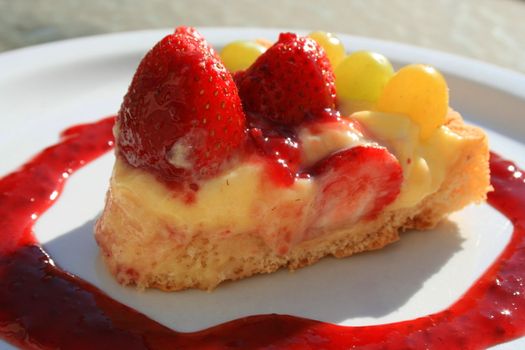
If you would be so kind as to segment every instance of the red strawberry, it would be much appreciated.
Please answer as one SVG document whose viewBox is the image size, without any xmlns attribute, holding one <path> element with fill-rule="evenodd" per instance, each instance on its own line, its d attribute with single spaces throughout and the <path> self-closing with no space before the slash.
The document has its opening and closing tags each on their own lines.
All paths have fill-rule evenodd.
<svg viewBox="0 0 525 350">
<path fill-rule="evenodd" d="M 316 204 L 319 211 L 318 215 L 319 219 L 315 226 L 322 227 L 327 227 L 344 223 L 349 224 L 357 221 L 361 218 L 369 219 L 375 217 L 379 211 L 395 200 L 399 193 L 403 178 L 402 168 L 396 158 L 384 148 L 369 146 L 358 146 L 353 148 L 337 152 L 321 161 L 315 165 L 312 174 L 318 177 L 320 188 L 320 194 Z"/>
<path fill-rule="evenodd" d="M 222 165 L 237 151 L 244 139 L 245 129 L 245 119 L 236 87 L 231 76 L 209 46 L 200 35 L 190 28 L 180 28 L 173 34 L 167 36 L 162 40 L 144 57 L 137 70 L 119 112 L 117 120 L 117 143 L 120 154 L 133 166 L 147 169 L 169 182 L 191 181 L 212 176 L 221 170 Z"/>
<path fill-rule="evenodd" d="M 217 59 L 220 59 L 217 53 L 206 41 L 203 35 L 200 33 L 193 27 L 180 26 L 180 27 L 175 28 L 175 29 L 174 33 L 177 34 L 191 36 L 202 44 L 206 50 L 210 50 Z"/>
<path fill-rule="evenodd" d="M 313 118 L 322 110 L 335 107 L 335 88 L 333 71 L 324 51 L 313 39 L 305 37 L 299 37 L 291 33 L 284 33 L 280 35 L 279 40 L 255 61 L 251 67 L 235 76 L 236 81 L 245 111 L 286 125 L 296 125 L 306 118 Z"/>
<path fill-rule="evenodd" d="M 262 129 L 257 127 L 253 127 L 248 130 L 248 134 L 256 150 L 266 158 L 266 164 L 269 177 L 275 184 L 283 186 L 289 186 L 293 185 L 295 178 L 300 166 L 301 156 L 300 146 L 298 141 L 294 135 L 290 134 L 286 137 L 284 130 L 268 129 Z"/>
<path fill-rule="evenodd" d="M 194 38 L 203 43 L 207 44 L 203 36 L 193 27 L 180 26 L 180 27 L 175 28 L 174 33 L 177 34 L 185 35 L 194 37 Z"/>
</svg>

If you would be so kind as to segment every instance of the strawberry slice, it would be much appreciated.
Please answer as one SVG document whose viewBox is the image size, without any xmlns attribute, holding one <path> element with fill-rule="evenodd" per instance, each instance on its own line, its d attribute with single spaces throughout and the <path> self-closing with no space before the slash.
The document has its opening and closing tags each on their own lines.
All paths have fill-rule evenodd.
<svg viewBox="0 0 525 350">
<path fill-rule="evenodd" d="M 132 166 L 147 169 L 168 182 L 188 182 L 210 177 L 218 173 L 241 146 L 245 137 L 245 118 L 236 87 L 231 76 L 201 35 L 192 28 L 181 27 L 163 39 L 144 57 L 137 70 L 118 114 L 117 123 L 117 144 L 119 153 Z"/>
<path fill-rule="evenodd" d="M 316 203 L 319 218 L 315 226 L 324 228 L 357 222 L 360 218 L 372 219 L 386 206 L 395 200 L 399 193 L 403 178 L 402 169 L 397 159 L 385 148 L 370 146 L 359 146 L 340 151 L 318 162 L 312 170 L 312 175 L 317 176 L 320 187 L 319 197 Z"/>
<path fill-rule="evenodd" d="M 235 75 L 235 78 L 246 113 L 266 118 L 285 125 L 296 125 L 308 118 L 315 118 L 322 110 L 335 107 L 335 87 L 333 71 L 324 50 L 311 38 L 301 37 L 291 33 L 282 33 L 277 42 L 256 60 L 250 68 Z"/>
</svg>

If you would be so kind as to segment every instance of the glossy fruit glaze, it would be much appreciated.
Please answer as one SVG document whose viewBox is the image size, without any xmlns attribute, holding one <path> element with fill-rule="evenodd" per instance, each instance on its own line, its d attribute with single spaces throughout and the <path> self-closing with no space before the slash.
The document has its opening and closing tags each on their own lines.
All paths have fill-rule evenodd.
<svg viewBox="0 0 525 350">
<path fill-rule="evenodd" d="M 489 203 L 509 218 L 514 226 L 514 232 L 510 242 L 501 255 L 462 298 L 447 309 L 438 313 L 407 321 L 382 325 L 358 327 L 347 327 L 284 315 L 258 315 L 239 319 L 201 331 L 192 333 L 179 333 L 163 326 L 112 299 L 94 287 L 54 265 L 53 261 L 38 245 L 32 233 L 32 227 L 35 221 L 58 197 L 66 179 L 77 169 L 111 149 L 113 117 L 98 122 L 74 127 L 65 130 L 59 143 L 44 150 L 18 170 L 0 179 L 0 220 L 1 234 L 0 257 L 0 336 L 17 346 L 29 349 L 226 349 L 251 349 L 255 348 L 290 349 L 480 349 L 521 336 L 525 335 L 525 175 L 513 163 L 493 154 L 490 163 L 495 191 L 489 194 Z"/>
</svg>

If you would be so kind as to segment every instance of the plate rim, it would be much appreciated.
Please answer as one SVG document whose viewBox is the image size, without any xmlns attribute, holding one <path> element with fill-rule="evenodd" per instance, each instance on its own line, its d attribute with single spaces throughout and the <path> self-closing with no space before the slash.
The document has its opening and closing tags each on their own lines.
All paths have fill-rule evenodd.
<svg viewBox="0 0 525 350">
<path fill-rule="evenodd" d="M 407 56 L 407 52 L 410 52 L 409 57 L 415 57 L 414 61 L 427 63 L 434 65 L 445 72 L 500 90 L 517 97 L 525 99 L 525 73 L 520 72 L 491 63 L 453 53 L 443 51 L 400 42 L 337 32 L 335 34 L 346 43 L 350 43 L 354 46 L 381 47 L 381 53 L 391 59 L 403 61 Z M 0 67 L 7 69 L 11 65 L 18 65 L 29 57 L 33 58 L 35 54 L 46 55 L 56 50 L 65 51 L 81 46 L 102 46 L 102 42 L 125 42 L 118 49 L 127 46 L 133 41 L 141 43 L 137 47 L 142 46 L 142 42 L 136 38 L 154 37 L 158 38 L 170 32 L 169 28 L 140 30 L 108 33 L 67 39 L 18 48 L 0 53 Z M 281 32 L 291 31 L 301 34 L 308 34 L 308 30 L 301 29 L 266 27 L 246 27 L 226 26 L 216 27 L 198 26 L 197 29 L 203 33 L 211 42 L 226 42 L 226 40 L 220 40 L 219 37 L 231 36 L 234 32 L 239 38 L 250 38 L 263 35 L 276 35 Z M 73 51 L 76 56 L 81 53 Z"/>
</svg>

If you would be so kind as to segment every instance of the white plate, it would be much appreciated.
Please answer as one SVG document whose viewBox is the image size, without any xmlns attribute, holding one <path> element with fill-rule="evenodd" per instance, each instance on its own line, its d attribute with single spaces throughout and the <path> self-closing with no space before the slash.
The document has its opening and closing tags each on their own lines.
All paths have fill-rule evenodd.
<svg viewBox="0 0 525 350">
<path fill-rule="evenodd" d="M 119 286 L 107 272 L 100 258 L 92 234 L 93 222 L 102 209 L 114 156 L 108 154 L 80 171 L 70 179 L 61 198 L 38 222 L 35 228 L 36 234 L 58 265 L 95 285 L 113 297 L 171 328 L 183 331 L 196 330 L 246 315 L 269 313 L 289 314 L 347 325 L 367 325 L 410 319 L 444 309 L 460 297 L 494 259 L 508 242 L 512 227 L 507 219 L 487 205 L 472 206 L 454 215 L 435 230 L 426 233 L 410 232 L 403 235 L 401 241 L 382 250 L 339 260 L 328 258 L 313 266 L 291 273 L 285 271 L 224 284 L 212 293 L 197 291 L 166 293 L 155 291 L 140 292 Z M 15 168 L 37 151 L 57 140 L 58 133 L 66 127 L 80 122 L 93 121 L 116 112 L 138 63 L 146 51 L 170 30 L 115 34 L 65 41 L 13 51 L 0 55 L 0 175 Z M 398 64 L 417 62 L 433 64 L 445 73 L 451 90 L 452 104 L 470 121 L 488 128 L 492 149 L 525 167 L 525 123 L 522 118 L 525 107 L 525 77 L 505 69 L 447 54 L 400 44 L 364 38 L 340 35 L 348 50 L 367 49 L 381 52 Z M 227 28 L 205 28 L 201 31 L 214 46 L 219 47 L 234 39 L 263 37 L 275 40 L 279 30 Z M 495 347 L 501 350 L 525 346 L 525 339 L 521 339 Z M 0 343 L 0 348 L 8 348 L 8 344 Z"/>
</svg>

